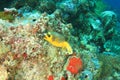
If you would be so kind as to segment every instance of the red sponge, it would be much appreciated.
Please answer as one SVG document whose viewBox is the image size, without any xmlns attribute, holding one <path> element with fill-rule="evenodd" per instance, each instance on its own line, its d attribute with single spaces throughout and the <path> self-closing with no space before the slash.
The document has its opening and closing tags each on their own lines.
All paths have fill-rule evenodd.
<svg viewBox="0 0 120 80">
<path fill-rule="evenodd" d="M 69 71 L 73 74 L 77 74 L 81 69 L 82 71 L 82 60 L 79 58 L 75 56 L 71 56 L 73 57 L 70 57 L 68 62 L 67 69 Z"/>
</svg>

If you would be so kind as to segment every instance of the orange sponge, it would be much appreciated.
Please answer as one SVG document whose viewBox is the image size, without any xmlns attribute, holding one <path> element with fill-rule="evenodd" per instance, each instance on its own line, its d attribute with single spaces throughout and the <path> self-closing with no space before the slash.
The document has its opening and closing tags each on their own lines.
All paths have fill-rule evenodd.
<svg viewBox="0 0 120 80">
<path fill-rule="evenodd" d="M 66 68 L 66 69 L 72 73 L 73 74 L 77 74 L 81 69 L 82 71 L 82 60 L 79 58 L 75 56 L 73 56 L 69 58 L 68 64 Z"/>
<path fill-rule="evenodd" d="M 54 80 L 54 76 L 53 75 L 49 75 L 48 78 L 48 80 Z"/>
</svg>

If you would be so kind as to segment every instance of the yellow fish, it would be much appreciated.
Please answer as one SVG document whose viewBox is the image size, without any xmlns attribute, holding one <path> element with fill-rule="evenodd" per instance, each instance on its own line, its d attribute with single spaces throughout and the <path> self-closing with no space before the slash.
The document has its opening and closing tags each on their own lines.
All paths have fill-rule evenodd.
<svg viewBox="0 0 120 80">
<path fill-rule="evenodd" d="M 53 45 L 53 46 L 60 47 L 67 50 L 68 53 L 71 54 L 73 53 L 73 51 L 69 43 L 66 41 L 65 40 L 63 36 L 56 32 L 49 32 L 46 34 L 45 35 L 44 39 Z"/>
</svg>

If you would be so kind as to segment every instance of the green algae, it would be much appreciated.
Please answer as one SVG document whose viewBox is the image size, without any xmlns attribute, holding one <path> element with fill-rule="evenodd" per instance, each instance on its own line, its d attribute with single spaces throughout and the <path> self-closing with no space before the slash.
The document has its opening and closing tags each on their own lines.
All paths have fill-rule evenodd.
<svg viewBox="0 0 120 80">
<path fill-rule="evenodd" d="M 15 15 L 12 13 L 6 13 L 2 11 L 0 13 L 0 19 L 7 20 L 10 22 L 11 22 L 15 19 Z"/>
</svg>

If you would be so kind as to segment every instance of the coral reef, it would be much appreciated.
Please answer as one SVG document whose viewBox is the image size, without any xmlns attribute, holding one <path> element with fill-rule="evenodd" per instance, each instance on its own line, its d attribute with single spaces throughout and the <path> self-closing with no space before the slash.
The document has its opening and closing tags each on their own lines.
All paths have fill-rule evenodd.
<svg viewBox="0 0 120 80">
<path fill-rule="evenodd" d="M 114 53 L 112 54 L 108 54 L 110 55 L 114 55 L 112 56 L 116 55 L 119 55 L 120 54 L 119 50 L 120 52 L 120 46 L 119 39 L 119 35 L 114 35 L 112 39 L 105 42 L 104 47 L 106 52 L 109 53 Z"/>
<path fill-rule="evenodd" d="M 11 74 L 9 74 L 9 78 L 7 79 L 15 79 L 19 80 L 20 78 L 19 79 L 20 75 L 22 79 L 31 80 L 32 80 L 34 76 L 34 79 L 41 79 L 46 80 L 47 76 L 51 75 L 50 74 L 54 75 L 56 79 L 60 79 L 62 76 L 63 72 L 62 70 L 64 66 L 65 62 L 66 55 L 66 51 L 62 51 L 64 50 L 58 48 L 51 45 L 48 46 L 48 44 L 44 39 L 43 34 L 44 36 L 44 31 L 48 30 L 48 28 L 51 28 L 50 24 L 54 25 L 54 22 L 50 22 L 49 19 L 51 16 L 49 18 L 48 14 L 44 14 L 46 13 L 42 14 L 40 18 L 36 20 L 38 21 L 37 22 L 32 24 L 23 24 L 13 25 L 20 21 L 17 21 L 21 19 L 15 20 L 16 22 L 10 24 L 14 26 L 10 26 L 6 25 L 6 29 L 4 31 L 3 26 L 4 25 L 1 25 L 1 33 L 3 33 L 1 36 L 1 38 L 3 46 L 1 45 L 2 48 L 0 49 L 2 50 L 5 48 L 4 52 L 3 52 L 1 52 L 1 56 L 2 56 L 3 53 L 6 55 L 3 55 L 4 57 L 1 57 L 1 62 L 1 64 L 4 64 L 7 68 Z M 33 73 L 34 75 L 34 71 L 36 72 L 39 70 L 44 70 L 43 67 L 47 69 L 46 71 L 40 71 L 40 72 L 36 73 L 36 75 L 29 77 L 27 76 Z M 31 69 L 32 62 L 33 60 L 33 64 L 34 64 L 34 60 L 31 58 L 35 58 L 35 62 L 36 61 L 39 63 L 35 63 L 35 65 L 33 65 L 33 71 L 32 69 L 29 73 L 27 70 Z M 63 26 L 61 27 L 64 33 L 64 27 L 69 26 L 65 24 L 61 22 L 61 23 Z M 9 22 L 1 20 L 2 24 L 7 24 L 9 23 Z M 68 43 L 66 42 L 67 43 L 67 47 L 66 48 L 70 47 L 71 51 L 72 49 Z M 9 48 L 8 46 L 8 50 L 6 45 L 8 45 L 11 47 Z M 42 61 L 37 61 L 37 60 L 41 60 Z M 48 73 L 44 73 L 42 72 L 46 72 Z M 44 60 L 40 59 L 43 58 Z M 58 21 L 59 20 L 55 21 L 58 22 Z M 63 37 L 59 38 L 62 39 L 62 38 Z M 61 76 L 59 75 L 60 73 L 61 75 Z M 60 32 L 62 33 L 61 30 Z M 3 45 L 6 44 L 5 46 Z M 39 66 L 42 65 L 41 67 Z M 39 75 L 40 77 L 37 76 Z M 67 33 L 66 35 L 68 35 Z M 45 63 L 44 61 L 45 59 Z M 28 21 L 29 23 L 29 20 Z M 49 25 L 46 25 L 47 24 Z M 52 47 L 49 47 L 50 46 Z M 27 63 L 29 64 L 26 64 Z M 42 63 L 44 64 L 41 64 Z"/>
<path fill-rule="evenodd" d="M 98 58 L 102 63 L 101 69 L 102 71 L 99 76 L 101 76 L 98 78 L 104 80 L 109 79 L 110 76 L 112 79 L 120 80 L 116 78 L 118 78 L 117 76 L 115 79 L 114 74 L 115 73 L 118 71 L 119 71 L 120 67 L 119 60 L 120 59 L 119 56 L 114 57 L 110 55 L 109 56 L 104 54 L 98 55 L 99 57 Z M 113 64 L 114 64 L 114 65 L 113 66 Z"/>
<path fill-rule="evenodd" d="M 33 1 L 35 0 L 26 0 L 28 1 L 20 0 L 14 0 L 13 3 L 15 3 L 10 6 L 14 7 L 13 6 L 18 9 L 19 9 L 24 6 L 28 6 L 34 9 L 37 8 L 34 6 L 39 5 L 39 0 Z"/>
<path fill-rule="evenodd" d="M 20 79 L 25 80 L 23 79 L 28 80 L 40 80 L 38 79 L 46 80 L 47 75 L 51 74 L 50 73 L 49 70 L 50 72 L 50 67 L 47 66 L 50 66 L 49 59 L 48 61 L 45 57 L 43 58 L 39 56 L 40 57 L 33 59 L 35 58 L 33 58 L 29 60 L 25 60 L 21 62 L 18 68 L 18 72 L 17 70 L 15 77 L 15 80 L 22 80 Z M 29 76 L 30 75 L 32 76 Z M 22 78 L 19 78 L 20 77 Z"/>
<path fill-rule="evenodd" d="M 55 11 L 56 7 L 55 2 L 52 0 L 47 1 L 49 0 L 41 0 L 40 5 L 38 8 L 41 12 L 53 13 Z"/>
<path fill-rule="evenodd" d="M 112 11 L 105 11 L 105 4 L 100 0 L 25 0 L 27 1 L 21 0 L 13 0 L 9 6 L 5 6 L 4 11 L 0 11 L 0 80 L 120 80 L 120 66 L 119 62 L 120 58 L 120 44 L 119 40 L 120 40 L 119 26 L 119 22 L 117 22 L 117 14 Z M 11 7 L 9 8 L 5 8 L 6 7 Z"/>
</svg>

